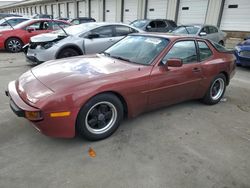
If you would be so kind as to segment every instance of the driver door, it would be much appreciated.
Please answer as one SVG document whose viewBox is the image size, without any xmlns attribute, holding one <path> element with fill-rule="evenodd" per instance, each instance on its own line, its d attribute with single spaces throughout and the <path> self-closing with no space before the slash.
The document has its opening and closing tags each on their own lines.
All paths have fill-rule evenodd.
<svg viewBox="0 0 250 188">
<path fill-rule="evenodd" d="M 177 58 L 182 60 L 183 64 L 181 67 L 168 67 L 165 65 L 155 66 L 151 74 L 150 83 L 150 89 L 148 92 L 148 102 L 149 108 L 155 108 L 176 103 L 190 99 L 194 98 L 195 94 L 199 87 L 202 79 L 202 71 L 200 63 L 198 62 L 195 41 L 191 40 L 181 41 L 176 42 L 168 52 L 163 59 L 163 62 L 167 62 L 168 59 Z"/>
</svg>

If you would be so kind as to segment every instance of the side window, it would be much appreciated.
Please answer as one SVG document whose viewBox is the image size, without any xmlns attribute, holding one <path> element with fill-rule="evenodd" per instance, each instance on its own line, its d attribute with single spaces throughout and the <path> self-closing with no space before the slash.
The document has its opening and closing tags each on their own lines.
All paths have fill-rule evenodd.
<svg viewBox="0 0 250 188">
<path fill-rule="evenodd" d="M 180 42 L 176 42 L 172 47 L 164 58 L 164 60 L 167 60 L 173 58 L 177 58 L 182 60 L 183 62 L 183 64 L 185 64 L 197 62 L 197 56 L 195 42 L 193 41 L 178 41 Z"/>
<path fill-rule="evenodd" d="M 209 26 L 209 29 L 210 33 L 217 33 L 218 31 L 219 30 L 215 27 L 211 26 Z"/>
<path fill-rule="evenodd" d="M 158 28 L 164 28 L 168 25 L 163 21 L 156 21 L 157 27 Z"/>
<path fill-rule="evenodd" d="M 202 41 L 198 41 L 199 52 L 200 56 L 200 60 L 202 61 L 207 59 L 212 56 L 212 52 L 206 43 Z"/>
<path fill-rule="evenodd" d="M 206 26 L 207 27 L 203 27 L 201 31 L 202 32 L 207 32 L 205 33 L 210 34 L 209 28 Z"/>
<path fill-rule="evenodd" d="M 157 26 L 155 21 L 151 21 L 149 24 L 150 27 L 151 25 L 151 28 L 156 28 Z"/>
<path fill-rule="evenodd" d="M 116 32 L 115 36 L 125 36 L 131 33 L 137 32 L 135 30 L 129 27 L 120 25 L 118 26 L 119 25 L 115 26 L 115 34 Z"/>
<path fill-rule="evenodd" d="M 91 33 L 94 33 L 99 35 L 99 38 L 104 38 L 113 37 L 113 30 L 111 26 L 102 26 L 104 27 L 100 27 L 91 31 Z"/>
<path fill-rule="evenodd" d="M 28 28 L 32 28 L 36 30 L 42 30 L 40 28 L 41 22 L 36 22 L 28 26 L 26 27 Z"/>
</svg>

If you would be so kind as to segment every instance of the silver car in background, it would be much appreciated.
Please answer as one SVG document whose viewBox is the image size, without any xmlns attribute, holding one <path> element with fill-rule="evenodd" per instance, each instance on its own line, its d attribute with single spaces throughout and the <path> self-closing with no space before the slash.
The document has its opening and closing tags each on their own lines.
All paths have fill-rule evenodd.
<svg viewBox="0 0 250 188">
<path fill-rule="evenodd" d="M 225 45 L 226 35 L 228 35 L 224 32 L 220 30 L 215 26 L 211 25 L 195 24 L 193 25 L 183 25 L 179 26 L 172 31 L 172 33 L 177 34 L 186 34 L 195 35 L 211 40 L 224 46 Z"/>
<path fill-rule="evenodd" d="M 42 34 L 32 37 L 30 43 L 24 47 L 24 52 L 27 58 L 30 62 L 37 63 L 41 63 L 50 60 L 63 58 L 80 55 L 98 53 L 102 52 L 115 43 L 120 40 L 124 37 L 131 33 L 144 32 L 132 26 L 120 23 L 115 23 L 93 22 L 91 23 L 86 23 L 78 25 L 71 26 L 51 33 Z"/>
</svg>

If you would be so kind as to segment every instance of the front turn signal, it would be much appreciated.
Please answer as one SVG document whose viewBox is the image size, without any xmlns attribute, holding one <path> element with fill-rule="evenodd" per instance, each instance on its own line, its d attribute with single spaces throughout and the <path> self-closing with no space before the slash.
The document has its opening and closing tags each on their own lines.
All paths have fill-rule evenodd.
<svg viewBox="0 0 250 188">
<path fill-rule="evenodd" d="M 43 119 L 41 111 L 25 111 L 25 116 L 28 120 L 33 121 L 38 121 Z"/>
</svg>

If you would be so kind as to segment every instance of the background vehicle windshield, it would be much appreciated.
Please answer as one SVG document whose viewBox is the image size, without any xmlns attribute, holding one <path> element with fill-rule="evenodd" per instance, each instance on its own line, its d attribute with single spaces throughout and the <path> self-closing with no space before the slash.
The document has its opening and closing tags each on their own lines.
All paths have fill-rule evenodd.
<svg viewBox="0 0 250 188">
<path fill-rule="evenodd" d="M 197 34 L 200 29 L 200 27 L 196 26 L 180 26 L 176 28 L 172 33 L 179 34 Z"/>
<path fill-rule="evenodd" d="M 111 57 L 113 57 L 119 59 L 123 59 L 133 63 L 135 63 L 147 65 L 151 64 L 155 57 L 168 45 L 169 41 L 168 39 L 160 38 L 156 37 L 140 36 L 128 36 L 111 47 L 105 51 L 105 54 L 107 54 Z"/>
<path fill-rule="evenodd" d="M 129 25 L 131 25 L 137 28 L 142 28 L 146 25 L 147 21 L 148 20 L 138 20 L 133 22 Z"/>
<path fill-rule="evenodd" d="M 85 23 L 83 24 L 75 25 L 65 28 L 64 27 L 65 32 L 69 35 L 76 35 L 84 33 L 89 31 L 98 26 L 96 23 Z M 64 31 L 60 29 L 59 30 L 52 32 L 59 35 L 65 35 Z"/>
</svg>

